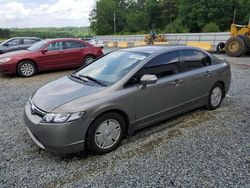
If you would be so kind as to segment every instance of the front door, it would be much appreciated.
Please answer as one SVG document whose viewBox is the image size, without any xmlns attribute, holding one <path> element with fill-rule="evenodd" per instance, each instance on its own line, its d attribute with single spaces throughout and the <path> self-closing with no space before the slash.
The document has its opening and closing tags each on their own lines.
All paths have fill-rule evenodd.
<svg viewBox="0 0 250 188">
<path fill-rule="evenodd" d="M 136 110 L 136 119 L 138 127 L 142 127 L 152 122 L 157 120 L 164 119 L 164 116 L 169 115 L 177 110 L 182 106 L 184 98 L 184 83 L 182 79 L 182 74 L 180 73 L 179 62 L 179 55 L 177 51 L 162 54 L 153 59 L 142 68 L 138 73 L 139 77 L 146 74 L 155 74 L 158 79 L 157 83 L 151 85 L 147 85 L 146 87 L 137 86 L 138 88 L 136 94 L 135 102 Z"/>
<path fill-rule="evenodd" d="M 48 50 L 44 52 L 42 51 L 40 52 L 40 56 L 37 58 L 42 69 L 51 69 L 62 68 L 65 66 L 66 62 L 65 55 L 64 56 L 63 42 L 53 42 L 49 44 L 48 45 L 48 46 L 44 48 Z"/>
</svg>

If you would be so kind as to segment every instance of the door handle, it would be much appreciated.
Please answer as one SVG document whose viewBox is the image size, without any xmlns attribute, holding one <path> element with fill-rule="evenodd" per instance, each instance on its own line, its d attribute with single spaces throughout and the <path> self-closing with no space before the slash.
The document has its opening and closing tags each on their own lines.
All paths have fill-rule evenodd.
<svg viewBox="0 0 250 188">
<path fill-rule="evenodd" d="M 177 79 L 173 81 L 172 84 L 173 85 L 178 86 L 184 81 L 182 80 Z"/>
<path fill-rule="evenodd" d="M 211 71 L 207 71 L 203 74 L 207 77 L 210 77 L 213 73 Z"/>
</svg>

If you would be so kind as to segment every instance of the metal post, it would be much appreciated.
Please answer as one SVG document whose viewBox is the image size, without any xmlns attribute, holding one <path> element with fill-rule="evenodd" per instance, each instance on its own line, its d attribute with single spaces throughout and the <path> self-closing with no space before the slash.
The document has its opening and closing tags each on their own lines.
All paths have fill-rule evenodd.
<svg viewBox="0 0 250 188">
<path fill-rule="evenodd" d="M 113 17 L 114 25 L 114 36 L 116 32 L 116 14 L 114 10 L 114 19 Z"/>
</svg>

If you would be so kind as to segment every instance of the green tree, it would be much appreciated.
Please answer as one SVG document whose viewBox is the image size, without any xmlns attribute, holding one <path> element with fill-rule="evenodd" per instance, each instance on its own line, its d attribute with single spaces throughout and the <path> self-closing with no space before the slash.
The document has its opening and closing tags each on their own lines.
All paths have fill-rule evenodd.
<svg viewBox="0 0 250 188">
<path fill-rule="evenodd" d="M 219 32 L 219 28 L 217 24 L 213 22 L 210 22 L 204 26 L 202 30 L 204 32 Z"/>
<path fill-rule="evenodd" d="M 92 10 L 92 11 L 90 14 L 90 18 L 91 26 L 90 26 L 92 30 L 94 29 L 97 35 L 98 34 L 105 34 L 103 35 L 109 34 L 113 34 L 114 12 L 116 8 L 116 4 L 115 0 L 101 0 L 96 2 L 96 8 Z"/>
<path fill-rule="evenodd" d="M 179 19 L 177 19 L 175 20 L 166 26 L 165 30 L 164 31 L 164 32 L 169 33 L 185 33 L 189 32 L 189 28 L 185 27 L 181 22 Z"/>
<path fill-rule="evenodd" d="M 228 29 L 232 21 L 233 16 L 233 12 L 237 5 L 238 0 L 186 0 L 182 0 L 180 3 L 180 10 L 179 8 L 180 14 L 180 18 L 185 26 L 189 27 L 191 32 L 200 32 L 205 25 L 210 22 L 213 22 L 219 25 L 220 29 L 224 30 Z"/>
</svg>

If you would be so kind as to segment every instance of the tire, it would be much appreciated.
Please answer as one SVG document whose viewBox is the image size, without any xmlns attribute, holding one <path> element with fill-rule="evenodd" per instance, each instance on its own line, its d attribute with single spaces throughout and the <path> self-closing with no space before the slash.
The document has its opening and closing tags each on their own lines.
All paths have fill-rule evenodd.
<svg viewBox="0 0 250 188">
<path fill-rule="evenodd" d="M 24 77 L 30 77 L 36 74 L 37 70 L 37 68 L 35 64 L 31 61 L 23 61 L 19 63 L 17 67 L 17 72 L 19 76 Z"/>
<path fill-rule="evenodd" d="M 220 54 L 225 52 L 225 43 L 221 42 L 217 45 L 216 50 L 216 52 Z"/>
<path fill-rule="evenodd" d="M 250 49 L 250 38 L 246 35 L 243 35 L 239 36 L 239 37 L 244 40 L 246 46 L 246 50 L 249 51 Z"/>
<path fill-rule="evenodd" d="M 238 57 L 243 55 L 247 51 L 247 47 L 245 41 L 241 38 L 237 36 L 236 37 L 232 37 L 228 39 L 225 45 L 225 50 L 227 55 L 233 57 Z"/>
<path fill-rule="evenodd" d="M 110 152 L 118 147 L 121 142 L 124 135 L 125 129 L 125 121 L 123 117 L 119 114 L 114 112 L 108 112 L 98 117 L 90 126 L 88 131 L 86 140 L 87 146 L 87 147 L 92 153 L 99 154 L 104 154 Z"/>
<path fill-rule="evenodd" d="M 86 55 L 88 56 L 84 57 L 83 61 L 83 65 L 87 65 L 94 61 L 95 57 L 91 55 Z"/>
<path fill-rule="evenodd" d="M 213 110 L 219 107 L 220 106 L 222 101 L 224 97 L 224 88 L 222 84 L 218 83 L 216 83 L 212 88 L 210 91 L 209 96 L 208 102 L 206 106 L 207 109 L 209 110 Z"/>
</svg>

